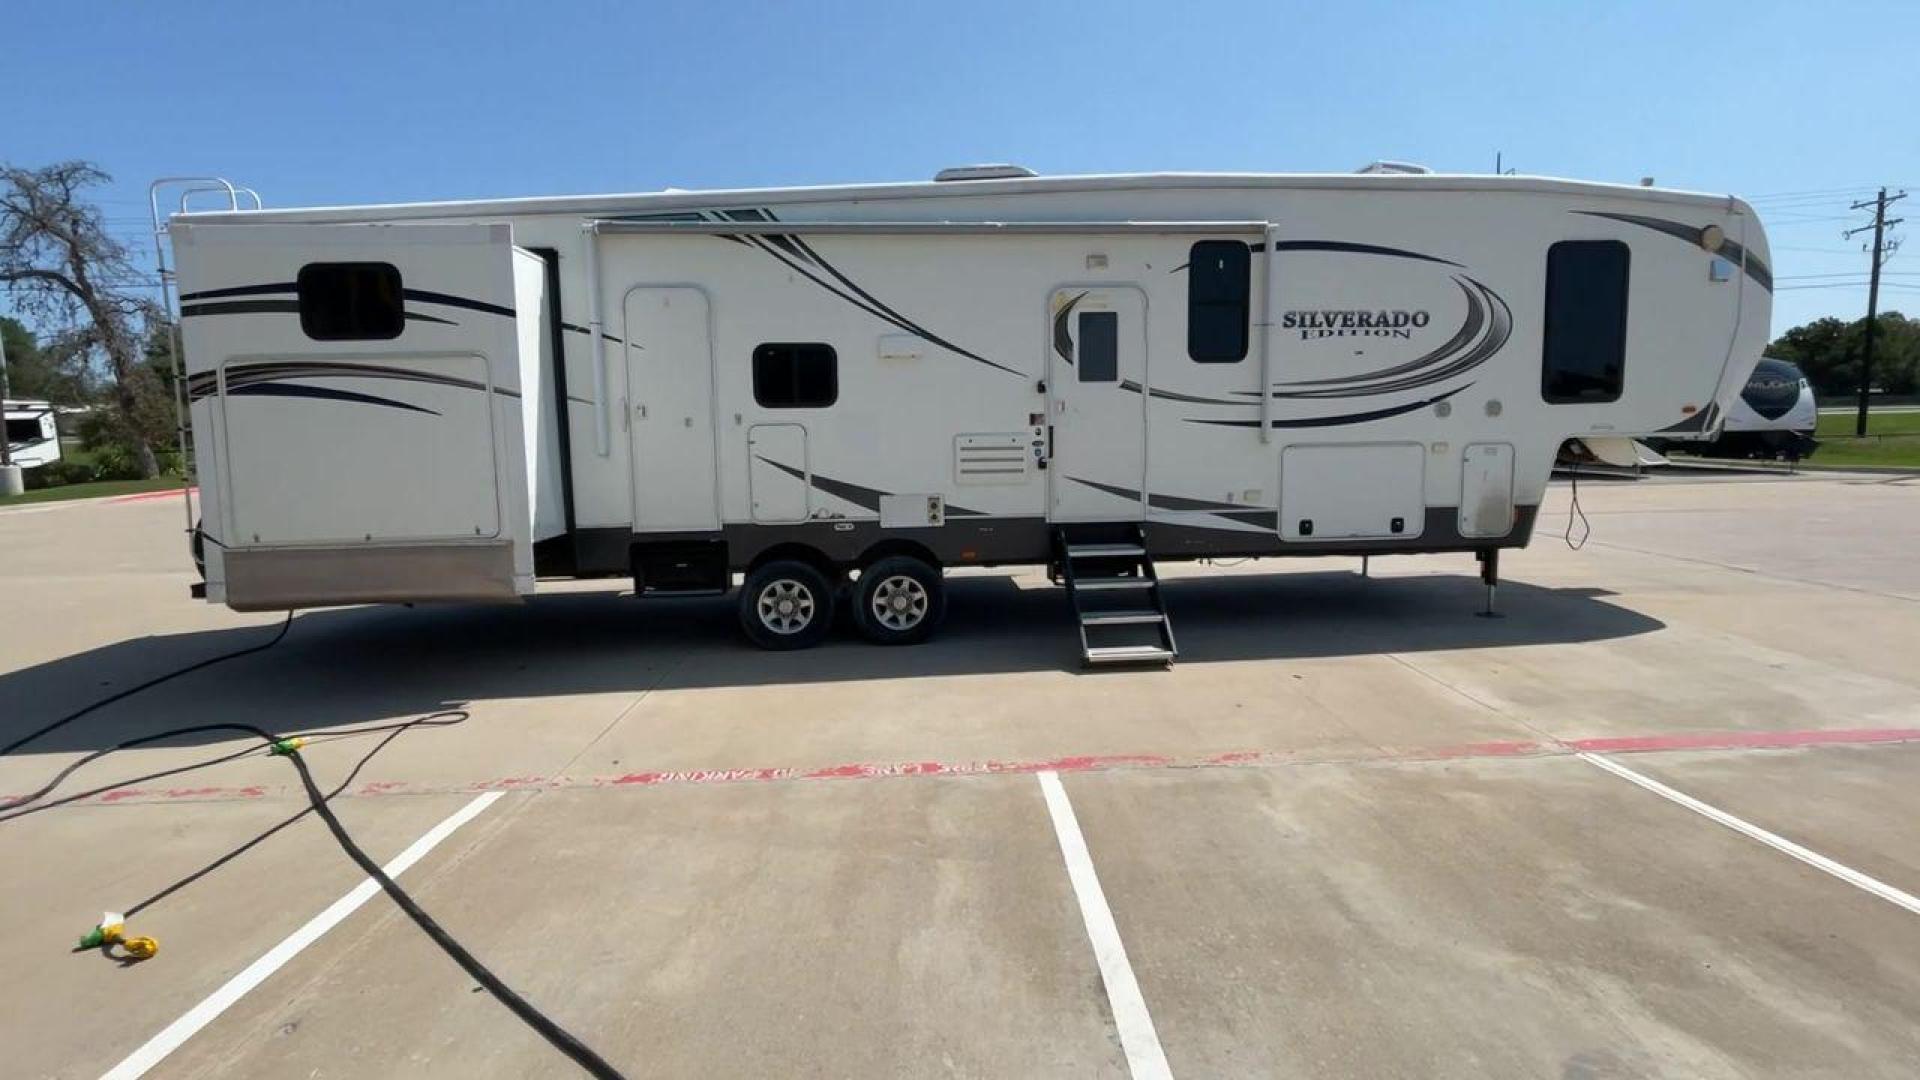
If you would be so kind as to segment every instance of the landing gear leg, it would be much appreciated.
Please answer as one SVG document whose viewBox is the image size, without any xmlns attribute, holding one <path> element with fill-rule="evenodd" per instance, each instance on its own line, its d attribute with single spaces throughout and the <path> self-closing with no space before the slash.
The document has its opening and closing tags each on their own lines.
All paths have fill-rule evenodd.
<svg viewBox="0 0 1920 1080">
<path fill-rule="evenodd" d="M 1498 618 L 1503 616 L 1495 608 L 1498 579 L 1498 568 L 1499 548 L 1482 550 L 1476 553 L 1480 566 L 1480 575 L 1485 587 L 1485 608 L 1475 615 L 1485 618 Z"/>
<path fill-rule="evenodd" d="M 1364 579 L 1369 577 L 1369 556 L 1363 554 L 1362 559 L 1362 566 L 1361 575 Z"/>
</svg>

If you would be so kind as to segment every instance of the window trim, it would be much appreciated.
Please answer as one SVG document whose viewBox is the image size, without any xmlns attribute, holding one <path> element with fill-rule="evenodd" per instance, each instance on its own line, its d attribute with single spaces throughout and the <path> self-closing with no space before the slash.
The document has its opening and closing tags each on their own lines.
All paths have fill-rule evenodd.
<svg viewBox="0 0 1920 1080">
<path fill-rule="evenodd" d="M 354 260 L 311 262 L 303 265 L 296 276 L 296 301 L 302 332 L 311 340 L 333 342 L 385 341 L 401 337 L 406 324 L 404 280 L 397 266 L 385 261 Z M 315 313 L 309 309 L 307 280 L 315 271 L 342 272 L 368 269 L 391 279 L 396 305 L 394 311 L 395 317 L 391 333 L 319 333 L 314 325 Z"/>
<path fill-rule="evenodd" d="M 798 409 L 823 409 L 832 407 L 838 401 L 840 386 L 838 378 L 838 351 L 828 342 L 804 342 L 776 341 L 757 344 L 751 355 L 750 376 L 754 401 L 760 408 L 785 410 Z M 796 393 L 794 402 L 769 402 L 762 397 L 760 371 L 763 354 L 770 350 L 799 350 L 803 349 L 824 350 L 827 363 L 829 394 L 824 401 L 799 401 Z M 798 389 L 798 365 L 797 361 L 791 376 L 794 391 Z"/>
<path fill-rule="evenodd" d="M 1566 238 L 1549 245 L 1545 266 L 1542 297 L 1540 391 L 1543 402 L 1551 404 L 1604 404 L 1618 401 L 1624 394 L 1630 323 L 1632 279 L 1632 247 L 1624 241 L 1614 238 Z M 1552 346 L 1551 303 L 1554 296 L 1554 251 L 1568 245 L 1617 248 L 1623 254 L 1623 276 L 1618 318 L 1618 339 L 1620 344 L 1618 358 L 1619 379 L 1610 394 L 1555 394 L 1550 391 Z"/>
<path fill-rule="evenodd" d="M 1187 323 L 1187 353 L 1192 362 L 1205 364 L 1228 364 L 1244 362 L 1251 350 L 1252 286 L 1252 248 L 1243 240 L 1205 239 L 1194 242 L 1189 249 L 1188 270 Z M 1218 301 L 1202 301 L 1195 299 L 1200 279 L 1194 268 L 1202 257 L 1202 249 L 1214 246 L 1237 246 L 1244 260 L 1243 271 L 1238 279 L 1238 300 Z M 1237 353 L 1195 352 L 1196 310 L 1202 308 L 1233 308 L 1238 310 L 1239 345 Z"/>
</svg>

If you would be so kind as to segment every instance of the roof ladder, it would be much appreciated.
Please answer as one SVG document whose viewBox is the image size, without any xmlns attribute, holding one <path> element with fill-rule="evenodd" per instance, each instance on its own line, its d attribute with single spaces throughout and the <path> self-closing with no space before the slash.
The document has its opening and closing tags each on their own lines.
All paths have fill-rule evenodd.
<svg viewBox="0 0 1920 1080">
<path fill-rule="evenodd" d="M 149 187 L 150 218 L 162 313 L 168 323 L 167 341 L 176 427 L 176 446 L 181 457 L 182 489 L 186 532 L 190 538 L 198 531 L 198 519 L 192 497 L 196 475 L 191 426 L 190 402 L 181 341 L 175 271 L 168 264 L 168 232 L 160 196 L 163 191 L 177 191 L 179 212 L 186 213 L 193 196 L 214 191 L 225 196 L 226 210 L 236 212 L 244 209 L 242 198 L 250 200 L 255 211 L 263 208 L 259 193 L 219 177 L 171 176 L 154 180 Z"/>
<path fill-rule="evenodd" d="M 1085 665 L 1149 663 L 1171 664 L 1178 652 L 1153 563 L 1147 551 L 1144 529 L 1139 523 L 1057 526 L 1054 533 L 1056 568 L 1065 583 L 1079 629 Z"/>
</svg>

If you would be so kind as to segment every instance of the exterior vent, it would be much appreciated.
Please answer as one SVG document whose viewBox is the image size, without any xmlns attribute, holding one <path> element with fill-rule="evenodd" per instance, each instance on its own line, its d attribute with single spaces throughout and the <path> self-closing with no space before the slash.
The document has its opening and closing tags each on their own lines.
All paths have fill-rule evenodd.
<svg viewBox="0 0 1920 1080">
<path fill-rule="evenodd" d="M 978 433 L 958 435 L 955 439 L 955 482 L 962 485 L 996 485 L 1025 483 L 1029 473 L 1028 435 L 1021 433 Z"/>
<path fill-rule="evenodd" d="M 946 182 L 1035 177 L 1037 174 L 1029 168 L 1014 164 L 983 164 L 954 167 L 941 170 L 934 178 L 936 182 Z"/>
<path fill-rule="evenodd" d="M 1433 174 L 1433 170 L 1426 166 L 1414 163 L 1384 160 L 1377 160 L 1357 170 L 1358 174 L 1423 175 Z"/>
</svg>

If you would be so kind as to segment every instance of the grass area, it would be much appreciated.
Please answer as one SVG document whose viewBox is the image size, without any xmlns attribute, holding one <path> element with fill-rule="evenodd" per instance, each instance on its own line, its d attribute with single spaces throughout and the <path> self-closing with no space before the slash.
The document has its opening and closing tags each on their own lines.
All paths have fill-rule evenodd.
<svg viewBox="0 0 1920 1080">
<path fill-rule="evenodd" d="M 1818 437 L 1819 444 L 1815 454 L 1804 463 L 1812 468 L 1833 467 L 1920 468 L 1920 430 L 1913 434 L 1884 437 L 1869 436 L 1865 439 Z"/>
<path fill-rule="evenodd" d="M 1883 435 L 1920 435 L 1920 411 L 1902 412 L 1875 412 L 1870 410 L 1868 431 L 1870 436 Z M 1850 440 L 1855 430 L 1855 415 L 1850 412 L 1844 414 L 1822 413 L 1818 418 L 1815 436 L 1824 442 L 1829 438 Z"/>
<path fill-rule="evenodd" d="M 0 498 L 0 507 L 69 500 L 144 493 L 178 488 L 181 482 L 178 477 L 162 477 L 154 479 L 119 480 L 69 484 L 29 491 L 22 495 L 8 498 Z"/>
</svg>

